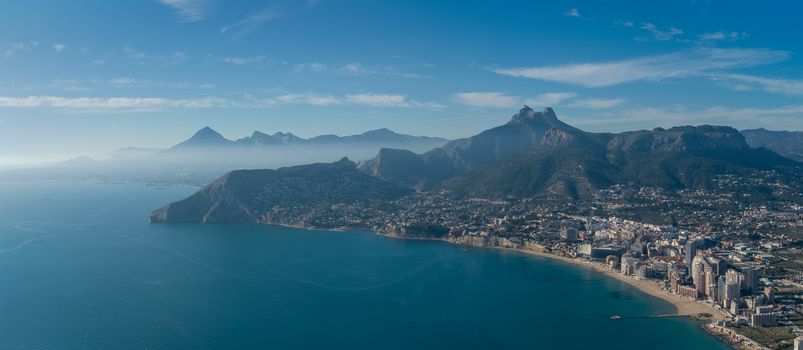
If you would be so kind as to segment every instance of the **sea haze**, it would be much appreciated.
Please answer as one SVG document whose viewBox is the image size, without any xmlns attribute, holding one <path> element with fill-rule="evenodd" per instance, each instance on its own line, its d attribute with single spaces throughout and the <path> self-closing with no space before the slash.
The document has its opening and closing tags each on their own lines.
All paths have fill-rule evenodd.
<svg viewBox="0 0 803 350">
<path fill-rule="evenodd" d="M 0 349 L 127 349 L 313 348 L 482 349 L 500 348 L 517 349 L 726 349 L 691 320 L 680 318 L 630 318 L 670 313 L 672 306 L 600 274 L 547 259 L 502 251 L 465 248 L 438 242 L 389 240 L 369 232 L 339 232 L 311 231 L 263 225 L 148 224 L 149 210 L 170 200 L 191 194 L 197 188 L 118 185 L 0 183 L 0 328 Z M 610 315 L 622 315 L 624 320 L 609 320 Z"/>
</svg>

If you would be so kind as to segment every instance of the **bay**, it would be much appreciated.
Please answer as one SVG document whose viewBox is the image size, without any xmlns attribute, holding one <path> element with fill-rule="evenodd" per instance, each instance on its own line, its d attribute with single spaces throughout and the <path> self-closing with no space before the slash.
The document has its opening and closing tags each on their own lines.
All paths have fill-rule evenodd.
<svg viewBox="0 0 803 350">
<path fill-rule="evenodd" d="M 539 257 L 504 251 L 461 247 L 439 242 L 403 241 L 384 238 L 369 232 L 326 232 L 260 225 L 149 224 L 149 211 L 194 192 L 196 188 L 60 183 L 0 183 L 0 349 L 321 349 L 326 348 L 381 349 L 724 349 L 728 348 L 703 331 L 695 321 L 679 318 L 639 318 L 672 312 L 672 306 L 616 280 L 582 268 Z M 609 320 L 610 315 L 623 315 L 622 321 Z"/>
</svg>

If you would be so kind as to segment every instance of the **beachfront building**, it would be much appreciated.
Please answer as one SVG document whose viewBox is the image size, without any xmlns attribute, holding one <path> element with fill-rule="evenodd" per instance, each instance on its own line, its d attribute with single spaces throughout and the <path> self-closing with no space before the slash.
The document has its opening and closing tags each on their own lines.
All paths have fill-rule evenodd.
<svg viewBox="0 0 803 350">
<path fill-rule="evenodd" d="M 774 312 L 774 305 L 765 305 L 756 307 L 755 312 L 751 317 L 751 325 L 754 327 L 771 327 L 776 325 L 776 318 Z"/>
<path fill-rule="evenodd" d="M 632 275 L 636 272 L 638 265 L 638 259 L 630 255 L 623 255 L 621 261 L 621 273 L 624 275 Z"/>
<path fill-rule="evenodd" d="M 776 319 L 774 313 L 763 313 L 761 314 L 755 314 L 751 315 L 751 326 L 756 327 L 772 327 L 776 325 Z"/>
<path fill-rule="evenodd" d="M 696 299 L 698 298 L 698 294 L 697 290 L 694 286 L 684 285 L 678 285 L 677 290 L 677 294 L 684 297 Z"/>
</svg>

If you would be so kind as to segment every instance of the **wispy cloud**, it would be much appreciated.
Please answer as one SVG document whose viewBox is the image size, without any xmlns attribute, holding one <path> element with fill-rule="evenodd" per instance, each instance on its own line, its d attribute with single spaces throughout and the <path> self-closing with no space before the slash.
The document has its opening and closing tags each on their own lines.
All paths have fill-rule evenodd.
<svg viewBox="0 0 803 350">
<path fill-rule="evenodd" d="M 182 52 L 175 52 L 171 54 L 148 54 L 137 50 L 127 45 L 123 45 L 122 50 L 125 57 L 131 60 L 133 60 L 141 64 L 167 65 L 177 64 L 187 59 L 186 55 Z M 105 59 L 103 62 L 97 64 L 105 63 Z"/>
<path fill-rule="evenodd" d="M 57 89 L 65 91 L 74 92 L 81 92 L 90 90 L 83 81 L 79 80 L 75 80 L 53 79 L 46 87 L 52 89 Z"/>
<path fill-rule="evenodd" d="M 183 22 L 196 22 L 205 19 L 212 5 L 211 0 L 158 0 L 164 5 L 171 7 Z"/>
<path fill-rule="evenodd" d="M 66 45 L 61 43 L 54 43 L 52 46 L 53 50 L 58 53 L 59 53 L 66 49 Z"/>
<path fill-rule="evenodd" d="M 13 43 L 7 47 L 3 48 L 1 53 L 0 51 L 0 56 L 4 58 L 11 58 L 15 56 L 20 52 L 29 51 L 35 48 L 40 44 L 36 41 L 32 41 L 30 42 L 19 42 Z"/>
<path fill-rule="evenodd" d="M 403 95 L 393 94 L 384 94 L 362 93 L 360 94 L 347 94 L 345 97 L 345 102 L 355 104 L 377 107 L 413 107 L 438 108 L 442 108 L 446 106 L 435 103 L 429 102 L 421 102 L 409 99 Z"/>
<path fill-rule="evenodd" d="M 415 79 L 425 79 L 430 77 L 417 73 L 402 71 L 393 66 L 367 66 L 360 63 L 353 63 L 347 63 L 343 65 L 337 70 L 338 74 L 348 76 L 361 76 L 365 77 L 370 76 L 378 76 L 393 77 Z"/>
<path fill-rule="evenodd" d="M 340 99 L 331 95 L 319 95 L 297 94 L 286 94 L 274 98 L 275 102 L 286 104 L 305 104 L 317 106 L 323 106 L 338 105 L 344 103 Z"/>
<path fill-rule="evenodd" d="M 322 72 L 327 70 L 328 66 L 325 64 L 318 62 L 314 63 L 307 64 L 299 63 L 301 64 L 296 64 L 293 66 L 293 70 L 297 73 L 303 72 L 304 71 L 308 69 L 317 72 Z"/>
<path fill-rule="evenodd" d="M 230 56 L 224 58 L 224 62 L 232 64 L 240 65 L 260 63 L 264 62 L 269 57 L 266 55 L 257 55 L 259 56 L 241 57 Z"/>
<path fill-rule="evenodd" d="M 487 108 L 514 108 L 525 104 L 537 106 L 550 106 L 558 104 L 565 100 L 576 97 L 576 94 L 571 92 L 560 92 L 539 94 L 533 98 L 526 98 L 519 96 L 510 95 L 502 92 L 464 92 L 455 94 L 455 100 L 459 103 L 469 106 Z"/>
<path fill-rule="evenodd" d="M 640 28 L 649 32 L 655 40 L 660 41 L 666 41 L 671 40 L 675 37 L 684 33 L 682 30 L 674 27 L 670 27 L 669 29 L 663 30 L 660 29 L 652 23 L 644 22 Z"/>
<path fill-rule="evenodd" d="M 569 107 L 588 109 L 604 109 L 611 108 L 617 106 L 621 104 L 626 100 L 618 98 L 605 99 L 603 98 L 586 98 L 584 99 L 578 99 L 571 103 Z"/>
<path fill-rule="evenodd" d="M 227 33 L 232 34 L 232 37 L 237 38 L 247 34 L 255 30 L 264 23 L 270 20 L 280 17 L 280 13 L 278 11 L 271 9 L 266 9 L 251 15 L 235 23 L 220 28 L 220 34 L 225 34 Z"/>
<path fill-rule="evenodd" d="M 522 104 L 522 99 L 518 96 L 511 96 L 501 92 L 464 92 L 455 94 L 456 101 L 462 104 L 474 107 L 497 108 L 508 108 Z"/>
<path fill-rule="evenodd" d="M 209 108 L 222 106 L 227 104 L 225 100 L 213 98 L 185 99 L 152 98 L 148 97 L 144 98 L 138 97 L 112 97 L 108 98 L 90 97 L 69 97 L 47 96 L 28 96 L 24 97 L 0 97 L 0 107 L 16 107 L 20 108 L 29 107 L 40 107 L 63 108 L 75 110 L 91 110 L 95 109 L 108 110 L 116 110 L 120 111 L 125 110 L 156 110 L 168 108 Z"/>
<path fill-rule="evenodd" d="M 564 13 L 564 16 L 573 17 L 579 18 L 581 15 L 578 9 L 574 8 L 572 8 L 570 9 Z"/>
<path fill-rule="evenodd" d="M 525 104 L 529 105 L 540 106 L 553 106 L 559 104 L 564 101 L 573 98 L 577 96 L 577 94 L 572 92 L 555 92 L 553 93 L 545 93 L 537 95 L 535 98 L 525 99 Z"/>
<path fill-rule="evenodd" d="M 699 125 L 703 124 L 728 125 L 741 129 L 772 125 L 777 129 L 803 130 L 803 118 L 799 118 L 803 111 L 803 105 L 791 105 L 773 108 L 733 108 L 721 106 L 717 106 L 694 109 L 676 106 L 668 107 L 648 107 L 628 109 L 618 109 L 607 112 L 595 112 L 593 118 L 582 118 L 574 116 L 565 119 L 578 126 L 591 126 L 595 129 L 614 131 L 615 130 L 632 130 L 636 128 L 670 127 L 680 125 Z"/>
<path fill-rule="evenodd" d="M 360 75 L 364 76 L 367 75 L 371 75 L 375 73 L 375 70 L 366 67 L 359 63 L 347 63 L 340 68 L 339 71 L 341 74 L 350 75 Z"/>
<path fill-rule="evenodd" d="M 58 109 L 68 112 L 139 112 L 160 111 L 169 109 L 188 108 L 206 109 L 211 108 L 243 108 L 256 109 L 271 108 L 279 105 L 296 104 L 319 106 L 353 105 L 358 106 L 382 107 L 417 108 L 439 109 L 446 107 L 440 104 L 432 102 L 422 102 L 397 94 L 382 94 L 368 93 L 348 94 L 341 96 L 314 94 L 287 93 L 279 96 L 260 98 L 249 96 L 238 98 L 229 98 L 209 97 L 178 99 L 157 97 L 68 97 L 39 95 L 18 97 L 0 96 L 0 108 L 51 108 Z M 127 82 L 124 77 L 118 82 Z"/>
<path fill-rule="evenodd" d="M 117 87 L 129 87 L 133 86 L 138 83 L 137 82 L 136 80 L 131 78 L 124 77 L 122 78 L 117 78 L 111 79 L 107 82 L 111 85 Z"/>
<path fill-rule="evenodd" d="M 776 93 L 793 96 L 799 96 L 803 95 L 803 81 L 799 80 L 783 79 L 771 78 L 742 74 L 712 74 L 711 78 L 716 81 L 721 82 L 723 86 L 739 91 L 747 91 L 759 88 L 772 93 Z"/>
<path fill-rule="evenodd" d="M 557 66 L 542 66 L 526 68 L 494 69 L 495 73 L 516 77 L 520 77 L 559 82 L 590 87 L 600 87 L 609 86 L 636 81 L 656 81 L 673 78 L 680 78 L 703 75 L 722 70 L 749 67 L 778 62 L 785 60 L 790 56 L 787 52 L 767 49 L 729 49 L 701 48 L 692 50 L 663 55 L 642 57 L 617 61 L 561 65 Z"/>
<path fill-rule="evenodd" d="M 698 40 L 703 41 L 733 41 L 747 38 L 749 35 L 745 32 L 728 32 L 719 31 L 715 32 L 705 33 L 698 35 Z"/>
</svg>

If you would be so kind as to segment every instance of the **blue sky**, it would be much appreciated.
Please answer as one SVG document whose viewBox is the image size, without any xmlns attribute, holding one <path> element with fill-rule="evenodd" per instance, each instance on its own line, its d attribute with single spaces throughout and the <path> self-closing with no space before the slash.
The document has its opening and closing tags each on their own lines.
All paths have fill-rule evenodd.
<svg viewBox="0 0 803 350">
<path fill-rule="evenodd" d="M 648 2 L 640 1 L 380 1 L 358 0 L 241 1 L 190 0 L 94 1 L 30 1 L 0 2 L 0 164 L 100 153 L 125 146 L 166 147 L 207 125 L 234 139 L 258 129 L 265 132 L 288 131 L 304 137 L 327 133 L 351 134 L 382 127 L 412 134 L 460 138 L 502 123 L 525 103 L 537 108 L 552 106 L 560 118 L 585 130 L 614 131 L 688 124 L 725 124 L 740 128 L 803 129 L 803 27 L 799 2 L 685 1 Z"/>
</svg>

